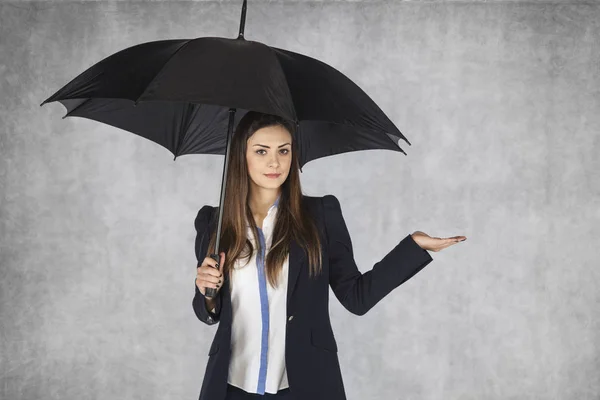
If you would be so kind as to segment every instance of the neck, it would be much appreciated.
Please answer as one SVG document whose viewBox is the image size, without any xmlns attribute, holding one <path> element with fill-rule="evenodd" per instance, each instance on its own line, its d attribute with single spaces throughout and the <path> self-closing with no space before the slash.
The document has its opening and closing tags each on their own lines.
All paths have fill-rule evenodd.
<svg viewBox="0 0 600 400">
<path fill-rule="evenodd" d="M 268 212 L 269 208 L 275 203 L 277 199 L 280 195 L 280 190 L 260 190 L 251 194 L 249 200 L 249 206 L 253 214 L 258 215 L 265 216 Z"/>
</svg>

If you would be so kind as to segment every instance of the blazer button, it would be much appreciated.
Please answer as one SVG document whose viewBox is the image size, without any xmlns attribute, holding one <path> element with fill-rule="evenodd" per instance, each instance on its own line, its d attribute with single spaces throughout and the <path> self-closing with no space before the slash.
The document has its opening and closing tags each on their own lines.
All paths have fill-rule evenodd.
<svg viewBox="0 0 600 400">
<path fill-rule="evenodd" d="M 288 320 L 289 321 L 291 321 L 293 319 L 293 315 L 289 317 Z"/>
</svg>

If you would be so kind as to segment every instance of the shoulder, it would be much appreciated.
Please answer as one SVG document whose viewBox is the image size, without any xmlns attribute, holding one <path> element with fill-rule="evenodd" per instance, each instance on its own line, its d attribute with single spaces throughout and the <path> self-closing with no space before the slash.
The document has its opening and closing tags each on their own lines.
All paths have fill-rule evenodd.
<svg viewBox="0 0 600 400">
<path fill-rule="evenodd" d="M 332 213 L 330 212 L 341 213 L 341 206 L 339 201 L 336 196 L 331 194 L 328 194 L 321 197 L 325 215 Z"/>
<path fill-rule="evenodd" d="M 323 196 L 304 196 L 304 198 L 309 207 L 316 217 L 320 219 L 329 220 L 329 222 L 337 220 L 337 216 L 342 213 L 340 203 L 336 196 L 331 194 L 327 194 Z"/>
<path fill-rule="evenodd" d="M 327 213 L 327 211 L 337 210 L 341 209 L 339 201 L 333 194 L 328 194 L 323 196 L 311 196 L 303 195 L 303 201 L 306 207 L 312 212 L 316 214 L 323 213 Z"/>
<path fill-rule="evenodd" d="M 202 218 L 204 219 L 211 216 L 215 208 L 215 207 L 208 205 L 203 205 L 205 206 L 201 207 L 197 214 L 197 218 Z"/>
<path fill-rule="evenodd" d="M 197 229 L 201 229 L 204 226 L 208 225 L 216 207 L 215 207 L 208 205 L 204 205 L 204 206 L 200 208 L 195 219 L 195 225 Z"/>
<path fill-rule="evenodd" d="M 335 206 L 339 208 L 340 207 L 340 203 L 336 196 L 331 194 L 327 194 L 322 197 L 323 204 L 330 207 Z"/>
<path fill-rule="evenodd" d="M 310 203 L 313 204 L 320 202 L 325 205 L 340 205 L 339 201 L 336 196 L 335 196 L 331 194 L 327 194 L 323 196 L 309 196 L 303 195 L 303 198 Z"/>
</svg>

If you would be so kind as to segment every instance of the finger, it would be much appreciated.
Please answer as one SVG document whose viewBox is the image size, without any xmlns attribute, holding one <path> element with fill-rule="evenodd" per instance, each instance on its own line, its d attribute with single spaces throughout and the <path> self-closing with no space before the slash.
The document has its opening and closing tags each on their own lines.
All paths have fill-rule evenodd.
<svg viewBox="0 0 600 400">
<path fill-rule="evenodd" d="M 219 285 L 216 283 L 204 280 L 203 280 L 199 283 L 201 287 L 217 289 L 219 288 Z"/>
<path fill-rule="evenodd" d="M 207 274 L 205 275 L 215 277 L 219 277 L 222 275 L 220 270 L 216 269 L 216 268 L 209 265 L 204 265 L 199 271 L 199 273 L 203 274 Z"/>
<path fill-rule="evenodd" d="M 211 285 L 209 286 L 215 289 L 218 290 L 221 288 L 222 284 L 222 280 L 220 280 L 217 278 L 216 277 L 217 281 L 215 282 L 207 282 L 207 285 Z"/>
<path fill-rule="evenodd" d="M 221 284 L 223 280 L 223 276 L 221 272 L 218 270 L 212 267 L 207 265 L 200 269 L 197 274 L 201 279 L 214 283 Z"/>
<path fill-rule="evenodd" d="M 219 265 L 212 257 L 206 257 L 203 262 L 203 266 L 206 266 L 206 272 L 209 273 L 213 273 L 218 276 L 220 274 L 220 270 Z"/>
<path fill-rule="evenodd" d="M 206 295 L 206 289 L 212 285 L 214 285 L 213 284 L 209 282 L 205 282 L 205 281 L 199 278 L 197 278 L 196 281 L 196 286 L 200 292 L 204 295 Z"/>
<path fill-rule="evenodd" d="M 202 273 L 210 273 L 211 270 L 215 270 L 217 269 L 213 266 L 217 263 L 212 258 L 208 257 L 206 257 L 203 261 L 201 265 L 197 267 L 197 271 L 201 272 Z"/>
<path fill-rule="evenodd" d="M 456 235 L 458 236 L 454 236 L 452 237 L 453 239 L 466 240 L 466 236 L 460 235 Z"/>
<path fill-rule="evenodd" d="M 452 236 L 454 237 L 445 238 L 444 240 L 445 242 L 456 243 L 462 241 L 464 241 L 466 238 L 462 236 Z"/>
<path fill-rule="evenodd" d="M 219 281 L 222 281 L 222 277 L 221 276 L 217 276 L 210 274 L 202 273 L 197 275 L 197 278 L 201 279 L 201 280 L 213 283 L 219 283 Z"/>
<path fill-rule="evenodd" d="M 216 276 L 209 274 L 202 273 L 197 275 L 197 281 L 202 282 L 214 284 L 222 284 L 223 278 L 219 276 Z M 207 267 L 210 268 L 212 267 Z"/>
</svg>

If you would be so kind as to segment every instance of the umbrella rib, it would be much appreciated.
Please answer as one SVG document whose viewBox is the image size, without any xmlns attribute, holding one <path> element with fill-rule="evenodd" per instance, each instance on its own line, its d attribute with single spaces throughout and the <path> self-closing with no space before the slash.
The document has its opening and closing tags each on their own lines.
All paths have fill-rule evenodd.
<svg viewBox="0 0 600 400">
<path fill-rule="evenodd" d="M 91 100 L 93 98 L 87 98 L 86 100 L 82 102 L 70 111 L 69 111 L 61 118 L 64 119 L 72 114 L 72 113 L 80 108 L 85 104 Z"/>
<path fill-rule="evenodd" d="M 138 105 L 137 104 L 140 98 L 144 95 L 148 88 L 161 73 L 172 58 L 181 50 L 190 43 L 193 39 L 190 39 L 187 41 L 182 45 L 170 56 L 169 57 L 160 69 L 150 81 L 146 86 L 146 87 L 134 102 L 134 105 Z"/>
<path fill-rule="evenodd" d="M 406 155 L 402 149 L 397 142 L 394 141 L 388 136 L 392 134 L 386 134 L 386 137 L 400 149 Z M 399 138 L 405 141 L 410 147 L 411 145 L 411 143 L 409 142 L 407 138 L 406 139 L 402 133 L 400 134 L 403 135 Z"/>
<path fill-rule="evenodd" d="M 197 110 L 195 106 L 188 103 L 188 107 L 191 107 L 190 113 L 191 117 L 189 117 L 186 125 L 182 132 L 180 132 L 176 149 L 175 150 L 175 156 L 174 161 L 178 155 L 179 157 L 179 152 L 184 141 L 187 136 L 187 133 L 197 112 Z"/>
<path fill-rule="evenodd" d="M 298 114 L 297 116 L 296 107 L 291 92 L 288 80 L 280 61 L 272 47 L 266 46 L 269 48 L 272 55 L 276 60 L 279 66 L 283 76 L 286 82 L 286 89 L 288 90 L 289 98 L 291 99 L 293 107 L 294 115 L 296 120 L 295 122 L 299 123 Z"/>
</svg>

